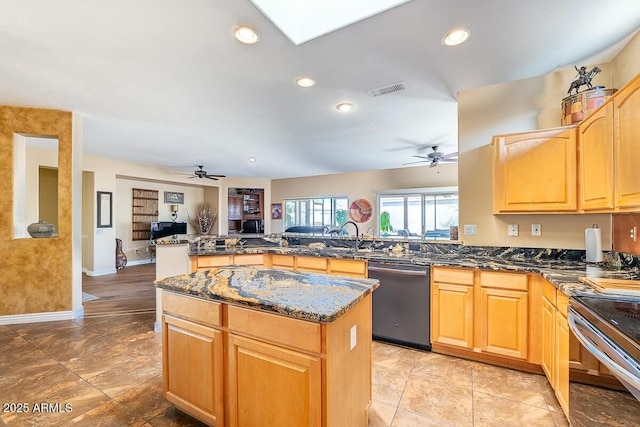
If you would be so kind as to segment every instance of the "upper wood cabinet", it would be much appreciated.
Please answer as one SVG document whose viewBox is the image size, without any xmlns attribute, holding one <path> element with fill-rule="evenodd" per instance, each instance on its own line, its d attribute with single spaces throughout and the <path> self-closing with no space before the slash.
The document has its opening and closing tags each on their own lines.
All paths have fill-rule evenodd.
<svg viewBox="0 0 640 427">
<path fill-rule="evenodd" d="M 564 127 L 529 132 L 495 136 L 492 142 L 494 153 L 493 185 L 494 189 L 494 213 L 543 212 L 577 212 L 577 162 L 576 127 Z"/>
<path fill-rule="evenodd" d="M 613 99 L 613 131 L 615 160 L 615 189 L 616 207 L 621 211 L 639 210 L 640 206 L 640 169 L 638 165 L 638 153 L 640 153 L 640 129 L 638 125 L 640 121 L 640 74 L 637 77 L 622 88 Z"/>
<path fill-rule="evenodd" d="M 613 133 L 613 103 L 607 103 L 603 108 L 599 109 L 581 123 L 578 130 L 579 136 L 578 140 L 579 150 L 579 208 L 585 211 L 606 211 L 614 208 L 614 162 Z"/>
</svg>

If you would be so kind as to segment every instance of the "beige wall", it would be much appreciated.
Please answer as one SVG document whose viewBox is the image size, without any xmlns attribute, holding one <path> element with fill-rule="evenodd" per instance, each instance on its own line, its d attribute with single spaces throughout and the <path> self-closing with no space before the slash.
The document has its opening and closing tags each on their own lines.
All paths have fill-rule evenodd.
<svg viewBox="0 0 640 427">
<path fill-rule="evenodd" d="M 459 179 L 461 240 L 467 244 L 486 246 L 509 246 L 584 249 L 584 229 L 596 223 L 603 231 L 603 249 L 611 249 L 611 216 L 603 214 L 559 215 L 492 215 L 492 161 L 490 141 L 493 135 L 559 126 L 561 114 L 560 107 L 571 82 L 576 76 L 575 70 L 571 69 L 537 77 L 460 92 L 458 96 L 459 106 Z M 593 84 L 619 88 L 622 82 L 619 73 L 623 69 L 625 82 L 640 72 L 640 43 L 637 36 L 625 48 L 611 64 L 598 64 L 603 71 L 593 79 Z M 509 223 L 517 223 L 520 229 L 520 237 L 507 237 L 507 227 Z M 477 228 L 477 236 L 463 235 L 464 224 L 474 224 Z M 539 237 L 531 236 L 531 224 L 541 224 L 543 234 Z M 536 173 L 535 169 L 522 173 Z"/>
<path fill-rule="evenodd" d="M 368 227 L 377 228 L 378 215 L 377 210 L 377 192 L 388 190 L 433 187 L 453 186 L 457 185 L 458 166 L 454 164 L 441 164 L 434 168 L 422 166 L 341 174 L 337 174 L 273 180 L 271 187 L 271 199 L 273 203 L 283 203 L 283 199 L 313 197 L 330 197 L 347 196 L 349 202 L 362 198 L 369 200 L 374 207 L 374 213 L 369 221 L 361 224 L 359 228 L 361 233 L 365 233 Z M 271 232 L 281 232 L 283 227 L 283 220 L 271 220 Z M 270 217 L 270 204 L 267 212 Z"/>
</svg>

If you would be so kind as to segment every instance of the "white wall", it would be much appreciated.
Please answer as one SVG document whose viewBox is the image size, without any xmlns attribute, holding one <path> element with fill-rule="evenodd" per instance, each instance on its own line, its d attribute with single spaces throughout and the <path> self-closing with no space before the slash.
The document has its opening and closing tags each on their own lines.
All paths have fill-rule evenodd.
<svg viewBox="0 0 640 427">
<path fill-rule="evenodd" d="M 434 168 L 423 166 L 359 172 L 272 180 L 272 203 L 283 203 L 283 199 L 315 197 L 329 197 L 348 196 L 349 203 L 360 198 L 367 199 L 374 208 L 374 212 L 370 220 L 359 225 L 359 230 L 364 234 L 369 227 L 377 228 L 378 215 L 377 210 L 377 192 L 388 190 L 433 187 L 453 186 L 457 185 L 458 165 L 453 164 L 441 164 Z M 283 220 L 271 220 L 272 232 L 283 232 Z M 266 210 L 270 218 L 270 204 Z"/>
</svg>

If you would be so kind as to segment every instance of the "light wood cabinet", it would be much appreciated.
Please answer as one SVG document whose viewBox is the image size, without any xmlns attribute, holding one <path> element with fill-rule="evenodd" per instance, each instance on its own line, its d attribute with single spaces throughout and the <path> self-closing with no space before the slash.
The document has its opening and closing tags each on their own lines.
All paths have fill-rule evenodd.
<svg viewBox="0 0 640 427">
<path fill-rule="evenodd" d="M 622 88 L 613 98 L 614 142 L 615 164 L 615 195 L 617 208 L 621 211 L 637 211 L 640 207 L 640 171 L 637 160 L 640 149 L 640 130 L 638 126 L 640 122 L 640 74 L 637 77 Z"/>
<path fill-rule="evenodd" d="M 518 367 L 539 365 L 541 356 L 538 343 L 541 335 L 538 317 L 539 304 L 531 301 L 529 287 L 529 275 L 524 273 L 435 266 L 431 268 L 432 286 L 431 313 L 431 338 L 434 351 L 481 360 L 496 362 Z"/>
<path fill-rule="evenodd" d="M 493 187 L 494 213 L 519 212 L 577 212 L 577 166 L 576 127 L 566 127 L 495 136 L 492 142 L 494 152 Z"/>
<path fill-rule="evenodd" d="M 585 211 L 608 211 L 614 209 L 614 159 L 613 136 L 613 103 L 607 103 L 583 121 L 579 127 L 579 159 L 580 163 L 579 174 L 579 191 L 580 195 L 579 208 Z"/>
<path fill-rule="evenodd" d="M 566 416 L 568 417 L 569 399 L 569 329 L 567 319 L 568 297 L 558 290 L 546 280 L 542 279 L 543 295 L 541 300 L 542 306 L 542 367 Z"/>
<path fill-rule="evenodd" d="M 270 254 L 227 254 L 190 256 L 190 272 L 205 270 L 212 268 L 231 265 L 262 265 L 269 268 L 319 273 L 360 278 L 366 278 L 368 274 L 367 269 L 367 261 L 363 260 L 345 259 L 293 255 L 287 254 Z"/>
<path fill-rule="evenodd" d="M 180 409 L 213 426 L 259 426 L 264 424 L 283 426 L 332 426 L 342 425 L 366 427 L 371 399 L 371 294 L 367 295 L 353 307 L 331 323 L 318 323 L 163 291 L 163 371 L 165 397 Z"/>
<path fill-rule="evenodd" d="M 163 324 L 163 386 L 165 398 L 190 414 L 213 426 L 222 426 L 224 422 L 224 378 L 223 363 L 224 351 L 222 331 L 212 326 L 220 326 L 220 304 L 172 294 L 163 293 L 163 305 L 164 309 Z"/>
</svg>

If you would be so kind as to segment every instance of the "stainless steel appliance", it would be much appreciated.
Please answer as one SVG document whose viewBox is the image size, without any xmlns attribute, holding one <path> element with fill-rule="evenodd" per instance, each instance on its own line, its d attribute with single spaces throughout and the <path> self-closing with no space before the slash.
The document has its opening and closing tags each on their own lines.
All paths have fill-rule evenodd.
<svg viewBox="0 0 640 427">
<path fill-rule="evenodd" d="M 635 398 L 625 393 L 618 393 L 613 399 L 602 396 L 595 396 L 584 387 L 571 383 L 569 393 L 569 415 L 573 426 L 590 425 L 606 425 L 605 420 L 615 421 L 615 425 L 640 425 L 640 300 L 627 297 L 573 296 L 570 301 L 568 320 L 570 329 L 583 346 L 599 360 L 632 394 Z"/>
<path fill-rule="evenodd" d="M 373 338 L 399 344 L 427 350 L 431 350 L 430 335 L 430 283 L 428 266 L 401 265 L 376 261 L 369 261 L 368 273 L 370 278 L 377 278 L 380 282 L 380 287 L 373 292 L 372 305 L 372 320 Z"/>
</svg>

